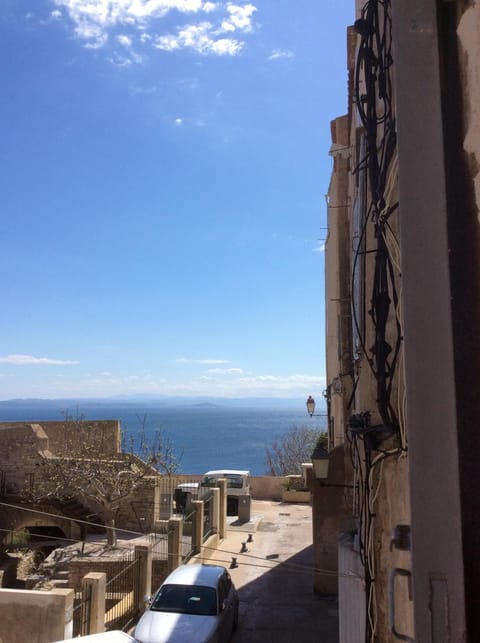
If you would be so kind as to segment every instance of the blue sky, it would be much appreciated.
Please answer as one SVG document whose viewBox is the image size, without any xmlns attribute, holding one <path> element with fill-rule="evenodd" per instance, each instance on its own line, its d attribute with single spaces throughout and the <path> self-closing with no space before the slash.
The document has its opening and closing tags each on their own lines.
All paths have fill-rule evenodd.
<svg viewBox="0 0 480 643">
<path fill-rule="evenodd" d="M 325 196 L 330 178 L 330 120 L 346 112 L 346 27 L 354 21 L 354 0 L 268 0 L 225 2 L 198 0 L 3 0 L 0 21 L 0 113 L 2 128 L 0 187 L 3 216 L 1 244 L 0 400 L 15 397 L 77 397 L 131 394 L 304 397 L 320 395 L 324 385 L 324 306 L 322 242 L 326 218 Z"/>
</svg>

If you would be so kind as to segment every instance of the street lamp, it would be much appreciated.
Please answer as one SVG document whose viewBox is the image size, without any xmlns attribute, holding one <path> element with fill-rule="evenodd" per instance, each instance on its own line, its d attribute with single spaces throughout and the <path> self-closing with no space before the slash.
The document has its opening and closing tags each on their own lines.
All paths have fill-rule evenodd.
<svg viewBox="0 0 480 643">
<path fill-rule="evenodd" d="M 308 414 L 312 417 L 314 413 L 315 407 L 315 401 L 314 399 L 310 394 L 306 402 L 307 410 Z"/>
<path fill-rule="evenodd" d="M 325 417 L 328 415 L 324 413 L 320 414 L 316 414 L 314 413 L 315 409 L 315 400 L 310 394 L 306 401 L 307 411 L 311 418 L 313 416 L 318 417 L 320 416 Z"/>
<path fill-rule="evenodd" d="M 324 480 L 328 478 L 329 458 L 329 453 L 323 446 L 317 445 L 314 450 L 311 456 L 312 463 L 315 476 L 318 479 Z"/>
<path fill-rule="evenodd" d="M 329 452 L 324 447 L 317 445 L 312 453 L 311 457 L 315 478 L 319 480 L 320 486 L 325 487 L 346 488 L 353 489 L 356 487 L 352 484 L 346 484 L 328 483 L 324 481 L 328 478 L 329 462 Z"/>
</svg>

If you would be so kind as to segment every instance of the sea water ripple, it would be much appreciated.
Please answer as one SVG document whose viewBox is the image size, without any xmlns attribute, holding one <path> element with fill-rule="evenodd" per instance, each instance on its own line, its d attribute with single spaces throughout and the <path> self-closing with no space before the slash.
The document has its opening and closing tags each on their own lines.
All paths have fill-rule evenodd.
<svg viewBox="0 0 480 643">
<path fill-rule="evenodd" d="M 4 403 L 0 408 L 0 421 L 22 421 L 61 420 L 65 411 L 72 416 L 82 415 L 85 419 L 111 419 L 120 420 L 126 445 L 131 437 L 136 438 L 144 422 L 146 437 L 152 436 L 157 429 L 162 429 L 169 438 L 179 461 L 180 472 L 201 474 L 208 470 L 228 468 L 251 470 L 252 475 L 266 475 L 266 448 L 291 428 L 304 426 L 325 430 L 325 417 L 310 418 L 303 408 L 254 408 L 211 406 L 185 406 L 165 407 L 142 405 L 90 404 L 84 407 L 80 404 L 75 408 L 63 408 L 59 405 L 46 406 L 9 406 Z"/>
</svg>

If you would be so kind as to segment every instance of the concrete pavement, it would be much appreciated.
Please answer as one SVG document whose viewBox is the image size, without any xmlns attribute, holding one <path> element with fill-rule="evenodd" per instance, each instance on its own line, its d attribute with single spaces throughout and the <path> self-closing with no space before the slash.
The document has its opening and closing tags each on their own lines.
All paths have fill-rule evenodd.
<svg viewBox="0 0 480 643">
<path fill-rule="evenodd" d="M 250 523 L 230 522 L 225 539 L 205 562 L 218 563 L 230 568 L 233 557 L 239 567 L 229 569 L 238 591 L 240 600 L 240 620 L 238 629 L 231 643 L 338 643 L 338 611 L 336 597 L 315 595 L 313 591 L 313 559 L 311 506 L 306 504 L 288 504 L 280 502 L 253 500 Z"/>
</svg>

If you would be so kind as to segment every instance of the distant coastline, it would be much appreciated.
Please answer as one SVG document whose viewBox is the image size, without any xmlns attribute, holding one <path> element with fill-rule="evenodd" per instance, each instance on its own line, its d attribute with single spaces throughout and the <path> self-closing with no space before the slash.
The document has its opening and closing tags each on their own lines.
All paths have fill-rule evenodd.
<svg viewBox="0 0 480 643">
<path fill-rule="evenodd" d="M 239 398 L 219 397 L 195 396 L 190 397 L 184 396 L 167 396 L 134 395 L 130 396 L 119 396 L 94 398 L 90 397 L 44 398 L 16 398 L 0 400 L 0 407 L 69 407 L 100 406 L 104 405 L 129 406 L 139 406 L 143 404 L 150 406 L 162 406 L 169 407 L 176 406 L 213 408 L 214 407 L 259 408 L 303 408 L 306 398 L 284 398 L 262 397 L 243 397 Z"/>
</svg>

